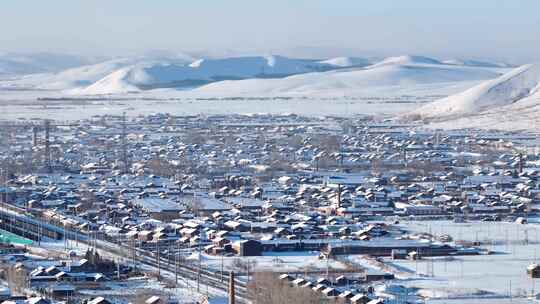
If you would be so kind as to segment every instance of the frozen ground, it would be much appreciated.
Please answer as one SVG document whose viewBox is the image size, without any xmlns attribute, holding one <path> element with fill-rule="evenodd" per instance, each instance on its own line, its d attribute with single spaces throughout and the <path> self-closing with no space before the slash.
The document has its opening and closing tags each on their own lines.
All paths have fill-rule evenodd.
<svg viewBox="0 0 540 304">
<path fill-rule="evenodd" d="M 430 258 L 419 261 L 398 260 L 392 261 L 388 260 L 387 263 L 403 270 L 407 270 L 411 273 L 410 277 L 402 281 L 403 285 L 421 288 L 420 293 L 430 298 L 443 299 L 462 299 L 447 302 L 439 300 L 432 303 L 481 303 L 473 301 L 482 298 L 494 298 L 484 303 L 510 303 L 510 296 L 523 300 L 527 295 L 536 294 L 540 291 L 540 283 L 528 277 L 526 273 L 526 267 L 530 264 L 538 261 L 540 254 L 540 242 L 539 238 L 540 226 L 536 224 L 521 225 L 512 223 L 488 222 L 455 223 L 447 221 L 435 222 L 412 222 L 402 223 L 402 227 L 419 232 L 430 232 L 436 235 L 449 234 L 456 240 L 480 241 L 488 244 L 482 246 L 493 251 L 492 255 L 464 256 L 449 258 Z M 468 302 L 464 299 L 475 299 Z"/>
<path fill-rule="evenodd" d="M 248 258 L 240 258 L 243 263 L 251 262 L 253 266 L 251 267 L 256 271 L 270 271 L 286 273 L 291 272 L 316 271 L 325 271 L 327 267 L 330 269 L 344 269 L 347 267 L 343 263 L 333 260 L 322 260 L 318 258 L 319 252 L 285 252 L 281 253 L 268 253 L 263 256 Z M 225 257 L 204 255 L 203 262 L 204 266 L 216 270 L 220 270 L 223 262 L 223 270 L 228 271 L 232 270 L 239 271 L 235 265 L 235 261 L 239 259 L 238 257 Z"/>
<path fill-rule="evenodd" d="M 83 105 L 66 103 L 47 106 L 33 105 L 8 105 L 0 106 L 0 119 L 7 119 L 12 120 L 22 118 L 51 118 L 57 120 L 74 120 L 88 118 L 95 115 L 114 114 L 118 115 L 126 112 L 128 116 L 146 115 L 156 113 L 169 113 L 173 115 L 187 115 L 240 114 L 266 113 L 273 114 L 286 114 L 291 113 L 309 116 L 319 116 L 332 115 L 343 116 L 366 115 L 391 115 L 418 106 L 413 103 L 394 103 L 390 104 L 370 103 L 364 101 L 348 100 L 339 100 L 295 99 L 293 100 L 190 100 L 166 101 L 144 101 L 140 100 L 124 101 L 96 101 L 87 103 Z"/>
<path fill-rule="evenodd" d="M 466 82 L 427 84 L 411 86 L 403 85 L 370 88 L 351 96 L 345 95 L 340 91 L 335 91 L 334 95 L 320 96 L 299 95 L 295 96 L 268 95 L 224 96 L 166 89 L 149 91 L 140 93 L 108 95 L 89 98 L 67 96 L 57 91 L 0 90 L 0 119 L 37 118 L 50 118 L 60 120 L 73 120 L 90 117 L 95 115 L 127 113 L 132 116 L 155 113 L 170 113 L 174 115 L 271 113 L 276 114 L 291 113 L 308 116 L 322 116 L 327 115 L 348 116 L 365 115 L 392 116 L 411 111 L 424 104 L 463 90 L 474 85 L 478 81 Z"/>
</svg>

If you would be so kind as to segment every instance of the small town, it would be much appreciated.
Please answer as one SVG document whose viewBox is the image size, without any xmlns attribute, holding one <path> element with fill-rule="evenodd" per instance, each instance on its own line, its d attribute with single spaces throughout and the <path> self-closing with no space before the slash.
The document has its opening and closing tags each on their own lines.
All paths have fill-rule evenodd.
<svg viewBox="0 0 540 304">
<path fill-rule="evenodd" d="M 512 132 L 465 130 L 458 131 L 424 130 L 420 126 L 371 118 L 311 117 L 263 114 L 174 116 L 167 114 L 132 116 L 98 116 L 78 121 L 27 119 L 1 122 L 0 233 L 0 299 L 7 303 L 148 303 L 285 303 L 295 297 L 297 303 L 423 303 L 431 294 L 421 291 L 437 288 L 437 275 L 461 276 L 465 287 L 472 287 L 478 279 L 467 275 L 468 270 L 506 255 L 528 255 L 517 264 L 505 265 L 504 259 L 492 267 L 511 277 L 508 293 L 500 294 L 480 285 L 459 303 L 472 303 L 479 293 L 508 299 L 535 296 L 534 279 L 540 276 L 540 265 L 536 263 L 536 249 L 540 242 L 534 223 L 540 221 L 540 153 L 536 135 Z"/>
</svg>

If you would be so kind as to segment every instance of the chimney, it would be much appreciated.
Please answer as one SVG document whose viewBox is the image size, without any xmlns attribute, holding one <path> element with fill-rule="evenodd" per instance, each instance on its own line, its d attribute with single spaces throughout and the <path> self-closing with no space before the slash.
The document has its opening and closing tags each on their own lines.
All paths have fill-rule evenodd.
<svg viewBox="0 0 540 304">
<path fill-rule="evenodd" d="M 234 272 L 232 271 L 230 272 L 229 283 L 229 304 L 235 304 L 235 287 Z"/>
</svg>

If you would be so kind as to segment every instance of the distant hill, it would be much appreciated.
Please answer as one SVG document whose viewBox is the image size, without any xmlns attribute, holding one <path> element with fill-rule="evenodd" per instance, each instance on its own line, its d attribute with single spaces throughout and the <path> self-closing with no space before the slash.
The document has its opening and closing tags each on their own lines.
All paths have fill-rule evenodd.
<svg viewBox="0 0 540 304">
<path fill-rule="evenodd" d="M 259 95 L 292 94 L 331 94 L 338 95 L 349 94 L 377 87 L 385 87 L 398 86 L 403 87 L 437 83 L 451 83 L 469 81 L 479 81 L 498 77 L 501 72 L 488 68 L 461 66 L 444 64 L 434 59 L 417 56 L 401 56 L 389 58 L 369 66 L 348 68 L 318 73 L 312 73 L 297 75 L 279 79 L 252 79 L 237 81 L 222 81 L 206 85 L 195 90 L 196 92 L 229 95 Z"/>
<path fill-rule="evenodd" d="M 159 52 L 140 56 L 111 59 L 92 64 L 81 64 L 74 60 L 66 59 L 67 68 L 61 68 L 61 64 L 51 71 L 45 69 L 27 69 L 28 74 L 11 76 L 7 79 L 0 80 L 0 89 L 17 90 L 48 90 L 70 95 L 89 95 L 120 94 L 158 89 L 170 90 L 171 94 L 189 91 L 194 94 L 249 95 L 266 95 L 323 94 L 337 96 L 360 93 L 372 88 L 394 87 L 407 88 L 414 88 L 419 85 L 439 84 L 452 87 L 457 83 L 460 89 L 470 87 L 465 82 L 476 82 L 498 77 L 503 68 L 495 64 L 476 64 L 453 61 L 448 63 L 428 57 L 409 55 L 390 57 L 381 60 L 367 59 L 359 57 L 337 57 L 326 59 L 298 59 L 275 55 L 193 59 L 190 55 Z M 453 93 L 455 88 L 448 92 Z"/>
<path fill-rule="evenodd" d="M 364 67 L 369 65 L 372 64 L 372 61 L 368 59 L 355 57 L 336 57 L 328 59 L 324 60 L 318 62 L 329 65 L 331 66 L 344 68 L 347 67 Z"/>
<path fill-rule="evenodd" d="M 129 66 L 108 75 L 78 92 L 82 94 L 101 94 L 120 93 L 139 89 L 142 90 L 160 88 L 188 88 L 223 80 L 237 80 L 249 78 L 276 78 L 316 71 L 324 71 L 334 69 L 330 65 L 314 61 L 298 59 L 292 59 L 280 56 L 263 56 L 259 57 L 242 57 L 218 59 L 201 59 L 185 65 L 165 63 L 167 62 L 143 63 Z"/>
<path fill-rule="evenodd" d="M 485 111 L 496 110 L 502 107 L 512 105 L 518 105 L 524 101 L 535 97 L 540 98 L 540 64 L 529 64 L 517 68 L 495 79 L 489 80 L 482 83 L 465 91 L 434 102 L 426 105 L 416 110 L 411 114 L 425 118 L 436 118 L 453 117 L 461 115 L 475 115 Z"/>
</svg>

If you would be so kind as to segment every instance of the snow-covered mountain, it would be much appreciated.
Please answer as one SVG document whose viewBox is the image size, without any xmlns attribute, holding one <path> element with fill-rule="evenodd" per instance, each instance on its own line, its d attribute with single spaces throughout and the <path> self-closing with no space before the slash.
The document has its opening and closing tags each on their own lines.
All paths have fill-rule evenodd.
<svg viewBox="0 0 540 304">
<path fill-rule="evenodd" d="M 361 91 L 377 87 L 413 87 L 417 85 L 479 81 L 498 77 L 500 73 L 492 69 L 486 68 L 450 65 L 444 64 L 434 59 L 417 56 L 401 56 L 388 58 L 378 63 L 362 68 L 349 68 L 325 72 L 297 75 L 279 79 L 252 79 L 237 81 L 223 81 L 210 84 L 199 88 L 194 91 L 201 93 L 211 93 L 217 95 L 250 95 L 297 94 L 301 95 L 318 94 L 332 94 L 336 96 L 347 94 L 354 94 Z"/>
<path fill-rule="evenodd" d="M 455 117 L 459 115 L 473 115 L 480 114 L 481 112 L 497 110 L 510 105 L 518 106 L 531 99 L 540 98 L 540 64 L 528 64 L 515 69 L 495 79 L 489 80 L 469 89 L 465 91 L 434 102 L 426 105 L 414 111 L 412 114 L 424 118 L 434 118 Z"/>
<path fill-rule="evenodd" d="M 185 57 L 165 58 L 158 58 L 142 56 L 115 59 L 95 64 L 68 69 L 57 73 L 46 73 L 22 76 L 12 80 L 0 83 L 0 87 L 9 88 L 28 89 L 63 90 L 73 93 L 86 94 L 101 94 L 122 93 L 135 90 L 145 90 L 157 88 L 188 88 L 226 79 L 269 78 L 283 77 L 296 74 L 335 69 L 332 65 L 318 62 L 314 60 L 295 59 L 279 56 L 265 56 L 237 57 L 217 59 L 201 59 L 188 61 Z"/>
<path fill-rule="evenodd" d="M 488 65 L 475 65 L 456 62 L 446 63 L 428 57 L 407 55 L 387 58 L 383 60 L 366 59 L 358 57 L 337 57 L 324 60 L 298 59 L 279 56 L 247 56 L 241 57 L 193 59 L 191 55 L 170 53 L 155 53 L 142 56 L 111 59 L 99 63 L 74 67 L 59 71 L 10 77 L 0 81 L 0 89 L 35 90 L 55 91 L 61 94 L 94 95 L 109 94 L 119 94 L 157 89 L 172 89 L 171 92 L 188 91 L 195 93 L 227 96 L 236 95 L 266 95 L 270 94 L 291 95 L 321 94 L 334 96 L 353 95 L 371 88 L 399 87 L 404 88 L 435 84 L 463 89 L 467 88 L 481 81 L 498 77 L 502 68 Z M 455 93 L 457 89 L 443 92 L 444 95 Z"/>
<path fill-rule="evenodd" d="M 262 57 L 242 57 L 218 59 L 201 59 L 185 65 L 164 63 L 142 63 L 125 67 L 106 76 L 88 87 L 78 90 L 79 94 L 102 94 L 121 93 L 129 91 L 162 88 L 190 88 L 199 86 L 209 83 L 224 80 L 237 80 L 251 78 L 276 78 L 316 71 L 323 71 L 333 69 L 330 65 L 309 60 L 293 59 L 280 56 L 266 56 Z"/>
<path fill-rule="evenodd" d="M 90 85 L 109 74 L 119 69 L 134 63 L 138 60 L 129 58 L 123 58 L 121 59 L 115 59 L 95 64 L 82 66 L 68 69 L 55 73 L 45 73 L 25 75 L 8 81 L 1 82 L 0 87 L 6 88 L 52 90 L 60 90 L 71 89 Z"/>
</svg>

